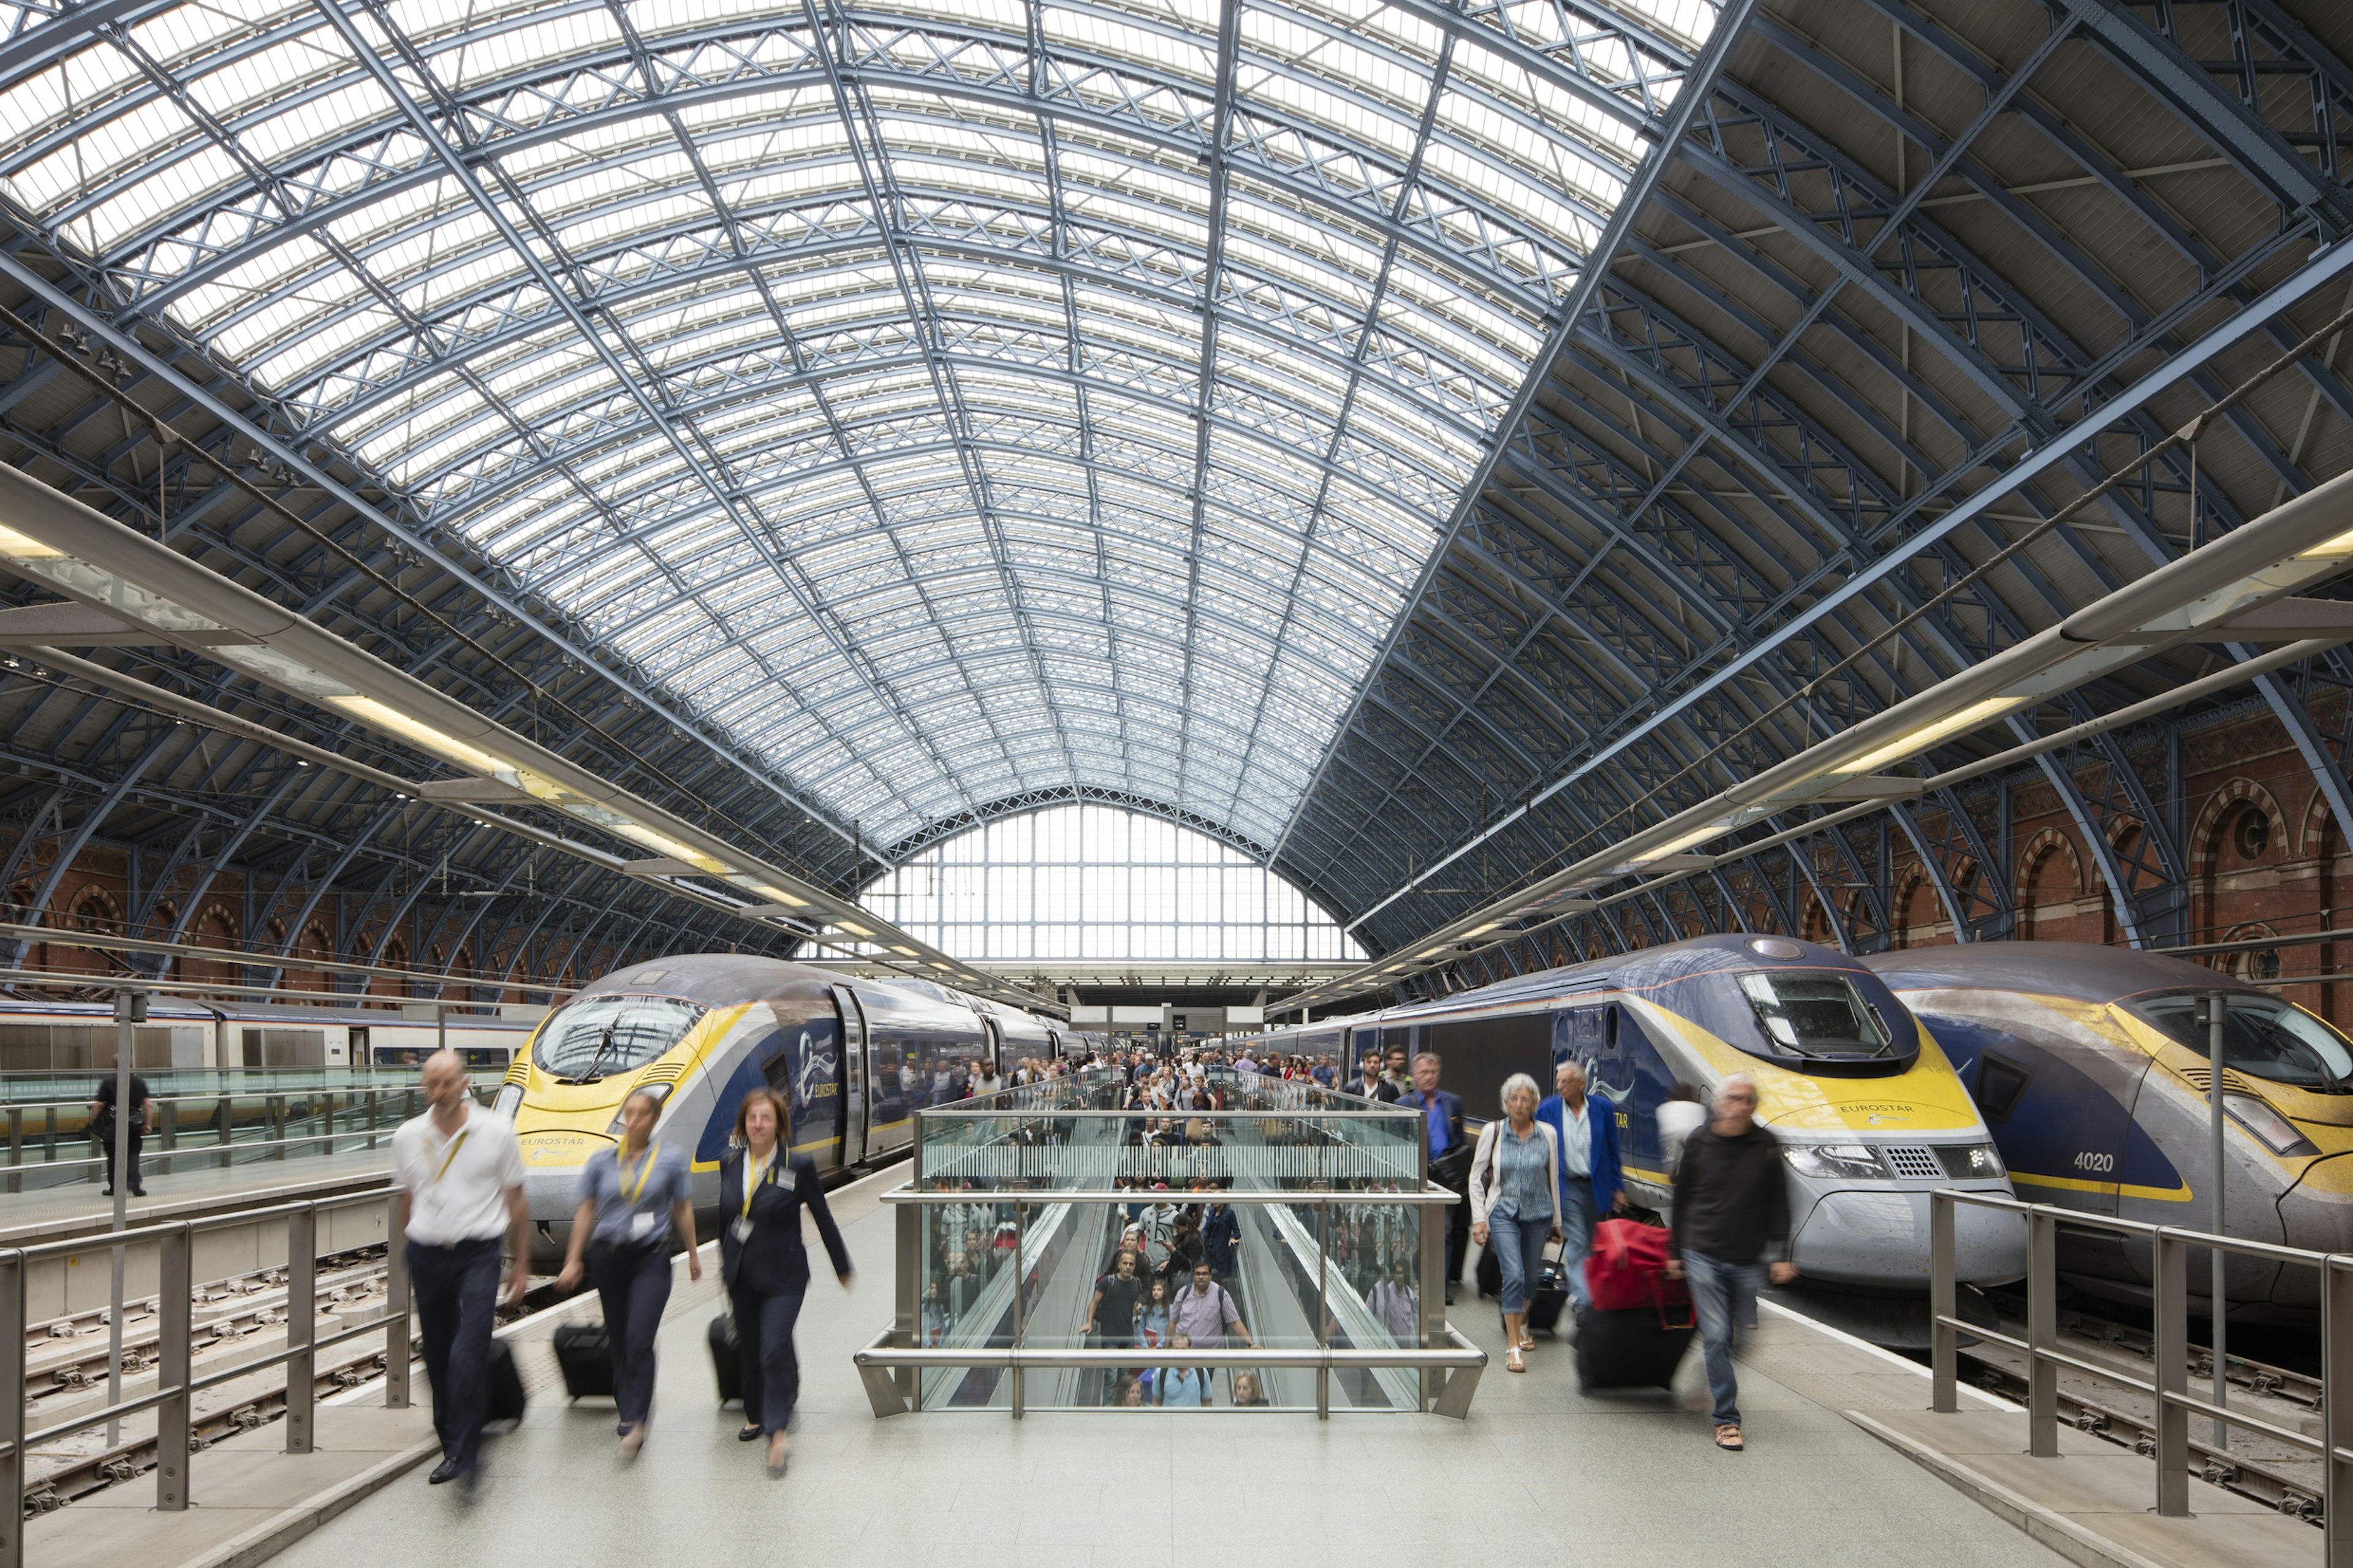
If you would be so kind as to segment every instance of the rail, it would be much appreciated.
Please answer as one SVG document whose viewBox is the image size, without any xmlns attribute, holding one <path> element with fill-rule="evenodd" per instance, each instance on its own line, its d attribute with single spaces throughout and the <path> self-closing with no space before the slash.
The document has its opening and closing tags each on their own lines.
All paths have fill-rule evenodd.
<svg viewBox="0 0 2353 1568">
<path fill-rule="evenodd" d="M 339 1146 L 375 1149 L 406 1121 L 422 1113 L 425 1105 L 412 1073 L 399 1089 L 292 1089 L 152 1097 L 157 1124 L 142 1134 L 142 1148 L 136 1164 L 142 1174 L 170 1174 L 185 1165 L 227 1167 L 236 1163 L 314 1152 L 332 1154 Z M 46 1101 L 0 1106 L 5 1141 L 0 1184 L 8 1193 L 22 1193 L 27 1184 L 48 1185 L 102 1179 L 110 1162 L 103 1154 L 58 1158 L 58 1151 L 90 1143 L 93 1122 L 84 1105 Z M 498 1086 L 475 1086 L 475 1100 L 489 1105 Z M 210 1110 L 191 1123 L 181 1110 L 200 1105 Z M 324 1131 L 296 1134 L 290 1127 L 322 1122 Z"/>
<path fill-rule="evenodd" d="M 1947 1415 L 1958 1411 L 1958 1353 L 1962 1334 L 2008 1347 L 2027 1359 L 2029 1455 L 2039 1459 L 2058 1458 L 2062 1369 L 2136 1392 L 2155 1402 L 2156 1512 L 2164 1518 L 2189 1516 L 2192 1416 L 2259 1434 L 2322 1460 L 2326 1568 L 2353 1568 L 2353 1255 L 2333 1254 L 2105 1216 L 1975 1193 L 1941 1189 L 1932 1194 L 1930 1267 L 1932 1411 Z M 2320 1436 L 2310 1436 L 2189 1392 L 2189 1255 L 2192 1249 L 2316 1268 L 2320 1276 L 2324 1345 Z M 2059 1348 L 2056 1243 L 2061 1226 L 2144 1242 L 2151 1248 L 2154 1374 L 2145 1377 Z M 1958 1317 L 1955 1241 L 1957 1207 L 1963 1205 L 2018 1215 L 2028 1226 L 2027 1332 L 2022 1340 Z"/>
<path fill-rule="evenodd" d="M 22 1499 L 30 1447 L 151 1411 L 156 1412 L 156 1510 L 174 1513 L 188 1508 L 192 1404 L 198 1392 L 281 1365 L 287 1369 L 283 1396 L 288 1453 L 312 1452 L 316 1394 L 315 1357 L 325 1349 L 379 1331 L 385 1336 L 385 1405 L 397 1408 L 409 1405 L 411 1363 L 409 1285 L 404 1252 L 388 1246 L 385 1311 L 323 1336 L 319 1333 L 318 1269 L 320 1219 L 325 1214 L 371 1205 L 385 1206 L 385 1236 L 393 1237 L 393 1194 L 379 1191 L 293 1203 L 18 1248 L 0 1248 L 0 1568 L 23 1568 L 26 1528 Z M 35 1430 L 27 1430 L 27 1279 L 37 1266 L 122 1248 L 152 1247 L 158 1252 L 156 1387 Z M 200 1376 L 194 1373 L 193 1299 L 195 1243 L 202 1234 L 280 1221 L 287 1226 L 286 1349 Z"/>
</svg>

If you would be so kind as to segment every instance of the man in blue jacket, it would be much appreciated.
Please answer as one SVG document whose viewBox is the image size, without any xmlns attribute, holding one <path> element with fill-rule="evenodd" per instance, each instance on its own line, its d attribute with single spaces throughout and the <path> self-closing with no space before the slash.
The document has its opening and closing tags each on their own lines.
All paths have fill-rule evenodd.
<svg viewBox="0 0 2353 1568">
<path fill-rule="evenodd" d="M 1556 1069 L 1556 1093 L 1542 1101 L 1535 1115 L 1558 1133 L 1564 1208 L 1562 1264 L 1575 1304 L 1581 1309 L 1591 1303 L 1583 1263 L 1591 1251 L 1593 1229 L 1599 1218 L 1624 1201 L 1615 1105 L 1606 1095 L 1588 1092 L 1584 1068 L 1574 1060 L 1565 1060 Z"/>
<path fill-rule="evenodd" d="M 1458 1194 L 1458 1201 L 1448 1209 L 1446 1300 L 1451 1305 L 1463 1268 L 1471 1227 L 1468 1182 L 1473 1145 L 1465 1130 L 1460 1097 L 1439 1087 L 1441 1063 L 1437 1053 L 1425 1051 L 1412 1058 L 1413 1090 L 1399 1098 L 1399 1106 L 1422 1112 L 1430 1180 Z"/>
</svg>

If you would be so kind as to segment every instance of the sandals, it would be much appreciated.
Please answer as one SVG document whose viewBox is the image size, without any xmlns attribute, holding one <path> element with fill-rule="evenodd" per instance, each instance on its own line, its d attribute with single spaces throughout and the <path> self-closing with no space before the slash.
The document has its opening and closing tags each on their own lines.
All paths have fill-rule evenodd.
<svg viewBox="0 0 2353 1568">
<path fill-rule="evenodd" d="M 1514 1373 L 1525 1373 L 1526 1369 L 1522 1350 L 1515 1344 L 1506 1352 L 1505 1366 L 1507 1371 Z"/>
<path fill-rule="evenodd" d="M 1536 1342 L 1532 1334 L 1524 1332 L 1518 1348 L 1524 1352 L 1533 1352 L 1536 1347 Z"/>
<path fill-rule="evenodd" d="M 1738 1425 L 1734 1423 L 1718 1423 L 1715 1430 L 1715 1443 L 1721 1449 L 1736 1452 L 1744 1451 L 1745 1446 L 1742 1432 Z"/>
</svg>

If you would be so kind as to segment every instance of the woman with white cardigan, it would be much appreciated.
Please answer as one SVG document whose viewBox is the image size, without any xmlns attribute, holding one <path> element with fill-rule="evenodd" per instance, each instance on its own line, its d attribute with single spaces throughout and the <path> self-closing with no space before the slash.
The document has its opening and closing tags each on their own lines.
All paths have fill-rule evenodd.
<svg viewBox="0 0 2353 1568">
<path fill-rule="evenodd" d="M 1536 1084 L 1526 1074 L 1513 1074 L 1500 1092 L 1504 1119 L 1488 1123 L 1481 1133 L 1470 1175 L 1474 1241 L 1495 1251 L 1502 1279 L 1500 1302 L 1507 1340 L 1506 1370 L 1525 1373 L 1524 1352 L 1535 1347 L 1525 1325 L 1529 1279 L 1538 1270 L 1546 1241 L 1562 1239 L 1558 1138 L 1550 1125 L 1535 1119 L 1540 1098 Z"/>
</svg>

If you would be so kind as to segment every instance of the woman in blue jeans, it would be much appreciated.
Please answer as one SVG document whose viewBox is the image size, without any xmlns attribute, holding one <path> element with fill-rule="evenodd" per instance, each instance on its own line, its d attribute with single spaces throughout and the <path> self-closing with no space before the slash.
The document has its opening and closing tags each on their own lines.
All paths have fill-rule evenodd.
<svg viewBox="0 0 2353 1568">
<path fill-rule="evenodd" d="M 1563 1210 L 1558 1183 L 1559 1153 L 1557 1136 L 1550 1126 L 1535 1119 L 1540 1097 L 1533 1079 L 1515 1073 L 1504 1083 L 1501 1095 L 1504 1120 L 1489 1123 L 1481 1133 L 1470 1175 L 1474 1241 L 1495 1251 L 1501 1273 L 1501 1308 L 1507 1339 L 1506 1369 L 1514 1373 L 1525 1372 L 1525 1352 L 1534 1347 L 1525 1325 L 1529 1282 L 1539 1268 L 1546 1241 L 1561 1239 Z"/>
</svg>

